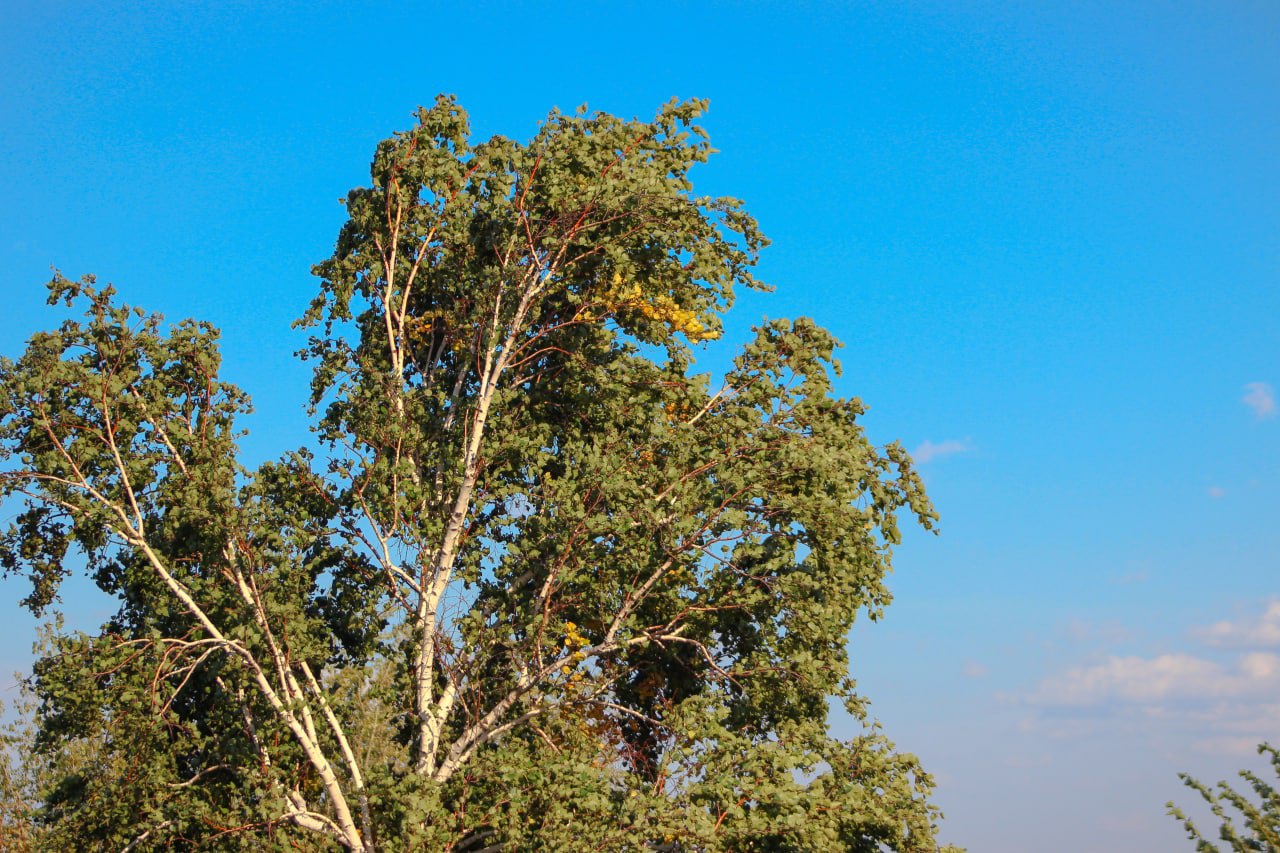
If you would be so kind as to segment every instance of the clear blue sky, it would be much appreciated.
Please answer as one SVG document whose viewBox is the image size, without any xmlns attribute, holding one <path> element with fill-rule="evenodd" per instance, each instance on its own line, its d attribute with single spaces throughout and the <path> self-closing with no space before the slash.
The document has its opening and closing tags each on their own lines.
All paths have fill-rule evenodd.
<svg viewBox="0 0 1280 853">
<path fill-rule="evenodd" d="M 761 272 L 779 292 L 742 300 L 729 326 L 737 340 L 761 316 L 814 315 L 845 340 L 843 390 L 869 402 L 872 438 L 916 447 L 943 522 L 941 537 L 916 534 L 900 549 L 887 620 L 854 631 L 854 670 L 888 733 L 938 775 L 945 836 L 978 851 L 1177 850 L 1178 828 L 1161 814 L 1181 768 L 1215 779 L 1248 762 L 1247 745 L 1280 729 L 1280 582 L 1280 424 L 1274 400 L 1280 372 L 1280 7 L 1274 3 L 839 3 L 565 4 L 83 3 L 9 1 L 0 12 L 0 351 L 15 356 L 29 334 L 56 321 L 41 304 L 50 266 L 115 282 L 131 301 L 174 317 L 205 317 L 225 329 L 226 374 L 255 396 L 247 454 L 255 461 L 305 441 L 304 368 L 290 358 L 300 339 L 287 328 L 314 290 L 308 266 L 328 254 L 344 213 L 336 199 L 365 180 L 372 148 L 438 92 L 456 92 L 479 133 L 527 137 L 549 108 L 580 105 L 645 117 L 670 96 L 711 98 L 707 125 L 721 154 L 696 177 L 701 191 L 743 197 L 773 240 Z M 24 591 L 13 583 L 5 594 L 0 666 L 23 667 L 34 629 L 12 604 Z M 95 615 L 90 597 L 68 598 L 72 621 Z"/>
</svg>

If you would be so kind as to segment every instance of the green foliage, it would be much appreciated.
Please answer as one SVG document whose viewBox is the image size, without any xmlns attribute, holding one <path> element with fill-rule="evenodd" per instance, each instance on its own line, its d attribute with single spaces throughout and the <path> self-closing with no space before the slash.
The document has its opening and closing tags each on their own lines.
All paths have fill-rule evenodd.
<svg viewBox="0 0 1280 853">
<path fill-rule="evenodd" d="M 1273 785 L 1254 773 L 1246 770 L 1239 773 L 1240 777 L 1247 782 L 1257 802 L 1251 800 L 1249 794 L 1240 792 L 1224 781 L 1211 788 L 1185 773 L 1178 776 L 1187 787 L 1197 792 L 1221 823 L 1217 838 L 1227 844 L 1226 849 L 1232 851 L 1272 851 L 1280 849 L 1280 795 Z M 1200 853 L 1214 853 L 1222 849 L 1206 838 L 1194 823 L 1180 808 L 1170 801 L 1167 805 L 1169 814 L 1181 822 Z M 1267 756 L 1275 775 L 1280 778 L 1280 751 L 1269 744 L 1258 745 L 1258 753 Z M 1231 814 L 1229 810 L 1234 810 L 1239 816 Z"/>
<path fill-rule="evenodd" d="M 696 122 L 702 102 L 667 103 L 651 122 L 552 112 L 531 142 L 472 141 L 464 111 L 443 96 L 409 129 L 378 146 L 369 187 L 352 190 L 334 255 L 315 267 L 321 290 L 305 315 L 318 443 L 250 472 L 236 464 L 236 417 L 249 410 L 246 395 L 220 379 L 216 330 L 196 322 L 173 326 L 117 303 L 112 289 L 56 277 L 50 301 L 82 305 L 85 317 L 33 338 L 21 359 L 0 363 L 0 493 L 24 506 L 0 545 L 2 568 L 31 579 L 30 608 L 42 613 L 77 560 L 121 608 L 95 636 L 56 634 L 32 677 L 39 708 L 30 806 L 43 838 L 83 848 L 565 850 L 936 850 L 930 777 L 879 734 L 851 680 L 845 642 L 857 613 L 879 616 L 902 512 L 931 528 L 935 514 L 901 445 L 873 446 L 861 428 L 862 403 L 833 396 L 836 340 L 807 318 L 763 324 L 720 382 L 692 371 L 694 347 L 718 335 L 736 286 L 761 288 L 751 271 L 764 238 L 737 200 L 695 197 L 687 174 L 712 151 Z M 831 739 L 825 721 L 834 700 L 867 723 L 851 742 Z"/>
</svg>

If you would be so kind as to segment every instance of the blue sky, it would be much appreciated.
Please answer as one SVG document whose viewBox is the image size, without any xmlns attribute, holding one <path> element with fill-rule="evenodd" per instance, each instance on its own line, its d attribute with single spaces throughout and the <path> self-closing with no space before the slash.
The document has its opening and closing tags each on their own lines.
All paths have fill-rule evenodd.
<svg viewBox="0 0 1280 853">
<path fill-rule="evenodd" d="M 978 851 L 1165 850 L 1181 844 L 1162 803 L 1180 794 L 1177 769 L 1216 779 L 1249 762 L 1248 744 L 1280 734 L 1280 425 L 1273 390 L 1280 385 L 1280 5 L 1263 2 L 1206 3 L 612 4 L 572 9 L 554 4 L 91 4 L 10 0 L 0 12 L 0 295 L 0 351 L 14 356 L 30 333 L 57 321 L 41 302 L 50 266 L 115 282 L 130 301 L 175 317 L 200 316 L 224 328 L 227 375 L 255 396 L 247 457 L 259 461 L 305 440 L 304 369 L 290 357 L 301 341 L 288 327 L 314 290 L 308 267 L 328 255 L 344 213 L 336 199 L 366 180 L 371 149 L 439 91 L 457 93 L 478 133 L 527 137 L 552 105 L 646 116 L 671 96 L 711 98 L 707 127 L 720 154 L 694 178 L 703 192 L 743 197 L 773 240 L 760 270 L 778 293 L 742 298 L 728 324 L 731 343 L 764 316 L 813 315 L 844 340 L 842 391 L 868 401 L 871 437 L 915 447 L 942 519 L 941 536 L 911 535 L 898 553 L 894 603 L 883 622 L 854 630 L 853 669 L 888 733 L 938 775 L 945 837 Z M 12 604 L 23 592 L 15 583 L 4 597 L 0 666 L 24 667 L 35 628 Z M 70 619 L 90 623 L 102 605 L 79 593 L 67 599 Z"/>
</svg>

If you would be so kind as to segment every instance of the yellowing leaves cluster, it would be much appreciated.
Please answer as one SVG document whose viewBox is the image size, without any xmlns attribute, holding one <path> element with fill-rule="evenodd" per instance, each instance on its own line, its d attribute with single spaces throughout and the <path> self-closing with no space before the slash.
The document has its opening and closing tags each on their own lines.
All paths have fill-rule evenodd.
<svg viewBox="0 0 1280 853">
<path fill-rule="evenodd" d="M 679 306 L 669 295 L 662 293 L 645 293 L 635 282 L 625 286 L 620 273 L 614 272 L 612 286 L 605 296 L 604 302 L 611 309 L 628 308 L 636 311 L 648 318 L 664 324 L 673 330 L 681 333 L 693 343 L 719 338 L 719 332 L 707 328 L 694 311 Z"/>
<path fill-rule="evenodd" d="M 589 645 L 591 641 L 579 632 L 577 624 L 573 622 L 565 622 L 564 627 L 565 631 L 564 646 L 570 649 L 578 649 Z"/>
</svg>

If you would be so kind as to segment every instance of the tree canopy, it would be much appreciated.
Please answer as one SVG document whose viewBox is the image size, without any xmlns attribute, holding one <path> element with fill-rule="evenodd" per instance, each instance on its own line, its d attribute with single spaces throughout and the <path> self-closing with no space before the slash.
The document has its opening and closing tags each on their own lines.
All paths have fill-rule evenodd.
<svg viewBox="0 0 1280 853">
<path fill-rule="evenodd" d="M 856 615 L 879 616 L 901 516 L 931 528 L 935 514 L 901 445 L 874 445 L 861 428 L 862 403 L 834 395 L 835 339 L 810 319 L 763 323 L 720 378 L 693 371 L 695 348 L 718 335 L 736 288 L 762 288 L 752 272 L 765 238 L 738 200 L 696 196 L 688 173 L 711 154 L 696 101 L 666 103 L 651 121 L 553 111 L 530 141 L 472 141 L 466 113 L 442 96 L 410 128 L 377 146 L 369 186 L 351 190 L 334 254 L 314 267 L 320 291 L 298 323 L 311 331 L 313 444 L 249 471 L 236 461 L 247 394 L 221 377 L 217 329 L 196 320 L 173 324 L 119 302 L 113 288 L 56 276 L 48 299 L 83 313 L 32 339 L 20 359 L 0 361 L 0 492 L 20 510 L 0 543 L 2 568 L 32 581 L 26 604 L 39 614 L 55 602 L 60 580 L 81 567 L 120 607 L 96 634 L 56 633 L 31 676 L 37 709 L 35 823 L 42 844 L 113 849 L 585 850 L 936 850 L 930 776 L 881 735 L 853 686 L 845 644 Z M 841 702 L 866 728 L 841 741 L 828 733 L 830 703 Z"/>
</svg>

